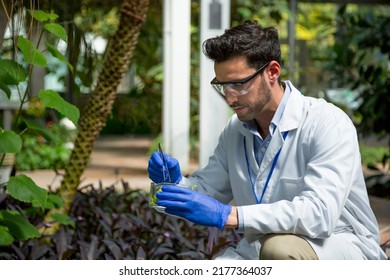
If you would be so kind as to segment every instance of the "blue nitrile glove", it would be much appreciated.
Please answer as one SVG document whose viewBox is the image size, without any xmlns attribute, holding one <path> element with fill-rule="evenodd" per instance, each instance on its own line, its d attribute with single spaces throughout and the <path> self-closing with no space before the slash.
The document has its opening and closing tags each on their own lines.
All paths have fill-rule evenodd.
<svg viewBox="0 0 390 280">
<path fill-rule="evenodd" d="M 231 204 L 224 204 L 206 195 L 184 187 L 168 185 L 162 186 L 162 192 L 157 193 L 157 205 L 165 207 L 165 213 L 182 217 L 192 222 L 205 226 L 216 227 L 220 229 L 224 228 L 225 225 L 232 208 Z"/>
<path fill-rule="evenodd" d="M 157 183 L 165 182 L 169 182 L 168 173 L 159 152 L 155 151 L 157 152 L 153 152 L 149 160 L 148 165 L 149 178 L 154 182 Z M 178 160 L 175 158 L 170 157 L 165 153 L 163 153 L 169 172 L 170 178 L 172 183 L 178 183 L 181 181 L 182 177 Z M 165 179 L 163 175 L 163 174 L 165 174 Z"/>
</svg>

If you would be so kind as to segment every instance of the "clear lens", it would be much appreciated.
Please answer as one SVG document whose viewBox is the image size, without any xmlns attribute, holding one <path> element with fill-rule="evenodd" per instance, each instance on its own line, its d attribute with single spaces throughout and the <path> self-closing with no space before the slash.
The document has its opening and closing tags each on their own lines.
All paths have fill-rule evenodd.
<svg viewBox="0 0 390 280">
<path fill-rule="evenodd" d="M 211 82 L 211 83 L 216 90 L 220 95 L 225 96 L 228 92 L 236 96 L 241 96 L 249 93 L 253 87 L 247 88 L 245 89 L 244 85 L 248 84 L 251 80 L 252 80 L 260 73 L 261 73 L 264 68 L 268 66 L 270 62 L 267 62 L 267 63 L 260 67 L 255 73 L 239 82 L 240 81 L 234 82 L 223 82 L 219 83 L 216 79 L 216 76 Z"/>
<path fill-rule="evenodd" d="M 253 87 L 247 88 L 245 88 L 244 84 L 237 85 L 235 84 L 222 84 L 224 85 L 218 84 L 213 84 L 213 86 L 217 91 L 219 93 L 224 96 L 225 96 L 228 94 L 232 94 L 235 96 L 241 96 L 249 93 Z"/>
</svg>

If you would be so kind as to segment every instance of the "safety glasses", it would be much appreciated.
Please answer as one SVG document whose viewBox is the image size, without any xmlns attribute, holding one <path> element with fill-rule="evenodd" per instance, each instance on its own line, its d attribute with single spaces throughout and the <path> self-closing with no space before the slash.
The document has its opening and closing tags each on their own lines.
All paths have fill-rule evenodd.
<svg viewBox="0 0 390 280">
<path fill-rule="evenodd" d="M 247 87 L 247 84 L 252 80 L 266 68 L 269 64 L 269 62 L 268 62 L 262 66 L 254 73 L 248 77 L 238 81 L 234 81 L 220 82 L 215 78 L 211 81 L 211 84 L 217 92 L 221 95 L 225 97 L 227 93 L 233 94 L 235 96 L 241 96 L 249 93 L 253 87 Z"/>
</svg>

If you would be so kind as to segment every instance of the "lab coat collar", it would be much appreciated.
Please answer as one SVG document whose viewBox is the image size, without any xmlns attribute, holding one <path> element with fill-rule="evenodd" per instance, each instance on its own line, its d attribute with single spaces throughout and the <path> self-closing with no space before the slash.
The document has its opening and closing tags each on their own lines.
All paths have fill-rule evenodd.
<svg viewBox="0 0 390 280">
<path fill-rule="evenodd" d="M 295 88 L 290 81 L 285 81 L 286 85 L 291 88 L 291 94 L 286 105 L 283 115 L 278 127 L 281 133 L 292 130 L 297 128 L 302 119 L 303 105 L 304 105 L 303 96 L 300 91 Z"/>
<path fill-rule="evenodd" d="M 263 173 L 266 169 L 272 162 L 279 149 L 281 148 L 284 142 L 283 135 L 284 132 L 296 129 L 301 121 L 304 101 L 303 100 L 303 96 L 300 91 L 295 88 L 290 81 L 285 81 L 287 86 L 291 88 L 291 93 L 279 124 L 275 131 L 273 135 L 270 143 L 265 154 L 260 167 L 257 164 L 254 153 L 253 146 L 253 136 L 249 130 L 245 128 L 243 123 L 239 126 L 239 130 L 243 135 L 246 139 L 247 148 L 248 154 L 248 158 L 249 164 L 251 168 L 256 174 Z"/>
<path fill-rule="evenodd" d="M 286 81 L 286 86 L 290 87 L 291 93 L 285 108 L 280 122 L 273 135 L 270 143 L 267 149 L 261 164 L 259 172 L 262 173 L 270 166 L 279 150 L 283 145 L 285 141 L 283 138 L 283 134 L 288 131 L 296 129 L 301 121 L 303 108 L 303 97 L 301 93 L 294 87 L 290 81 Z"/>
</svg>

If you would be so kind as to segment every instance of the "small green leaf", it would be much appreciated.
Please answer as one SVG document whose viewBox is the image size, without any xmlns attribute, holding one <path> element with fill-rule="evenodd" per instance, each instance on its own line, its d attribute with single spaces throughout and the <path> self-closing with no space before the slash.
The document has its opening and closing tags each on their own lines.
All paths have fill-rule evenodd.
<svg viewBox="0 0 390 280">
<path fill-rule="evenodd" d="M 54 23 L 47 23 L 49 24 L 45 24 L 44 27 L 46 30 L 54 35 L 59 38 L 66 42 L 67 42 L 67 35 L 66 31 L 61 25 Z"/>
<path fill-rule="evenodd" d="M 32 17 L 36 20 L 40 22 L 44 22 L 49 20 L 49 14 L 41 10 L 28 10 L 28 11 Z"/>
<path fill-rule="evenodd" d="M 60 208 L 64 206 L 63 201 L 59 195 L 49 194 L 48 193 L 48 197 L 46 203 L 44 207 L 44 209 L 48 210 L 56 208 Z M 32 204 L 33 207 L 40 207 L 40 205 L 39 205 L 34 202 Z"/>
<path fill-rule="evenodd" d="M 11 91 L 8 85 L 4 84 L 5 83 L 0 82 L 0 90 L 4 92 L 8 98 L 8 100 L 11 96 Z"/>
<path fill-rule="evenodd" d="M 48 197 L 48 202 L 52 203 L 54 206 L 54 207 L 58 208 L 62 208 L 64 205 L 64 203 L 60 195 L 53 194 L 49 194 Z"/>
<path fill-rule="evenodd" d="M 80 115 L 79 110 L 77 107 L 71 104 L 66 101 L 56 92 L 52 90 L 41 90 L 39 94 L 41 101 L 44 105 L 48 107 L 56 110 L 61 113 L 66 117 L 70 119 L 76 126 Z"/>
<path fill-rule="evenodd" d="M 20 151 L 22 146 L 22 140 L 20 136 L 13 131 L 7 130 L 4 130 L 0 131 L 0 153 L 16 153 Z"/>
<path fill-rule="evenodd" d="M 35 47 L 30 40 L 27 39 L 22 36 L 19 36 L 18 39 L 18 44 L 17 42 L 18 47 L 22 52 L 24 56 L 25 61 L 28 63 L 39 66 L 44 67 L 48 64 L 47 63 L 45 56 L 38 50 Z"/>
<path fill-rule="evenodd" d="M 65 56 L 61 54 L 55 46 L 50 44 L 51 43 L 46 42 L 45 44 L 46 44 L 48 50 L 51 54 L 62 62 L 66 63 L 71 72 L 73 73 L 73 67 L 68 61 L 65 57 Z"/>
<path fill-rule="evenodd" d="M 14 240 L 14 239 L 10 233 L 9 232 L 8 228 L 3 226 L 0 226 L 0 246 L 7 246 L 12 244 Z M 2 220 L 0 216 L 0 221 Z"/>
<path fill-rule="evenodd" d="M 71 225 L 74 229 L 76 225 L 74 220 L 72 220 L 69 216 L 62 214 L 58 213 L 54 213 L 50 216 L 57 222 L 58 222 L 63 225 Z"/>
<path fill-rule="evenodd" d="M 27 77 L 27 73 L 23 67 L 21 65 L 14 61 L 5 59 L 0 59 L 0 82 L 1 84 L 10 85 L 17 85 L 21 82 L 25 81 Z"/>
<path fill-rule="evenodd" d="M 50 202 L 46 201 L 46 203 L 43 209 L 44 210 L 49 210 L 54 208 L 54 205 Z M 39 203 L 34 202 L 32 203 L 32 207 L 37 208 L 41 207 L 37 204 Z"/>
<path fill-rule="evenodd" d="M 0 210 L 0 216 L 2 216 L 2 224 L 8 228 L 10 234 L 20 240 L 26 240 L 28 239 L 40 237 L 41 235 L 37 229 L 17 211 L 10 211 Z"/>
<path fill-rule="evenodd" d="M 44 189 L 36 185 L 32 179 L 23 174 L 21 174 L 10 178 L 7 187 L 7 192 L 13 197 L 18 200 L 29 203 L 33 203 L 44 209 L 47 200 L 48 192 Z"/>
<path fill-rule="evenodd" d="M 44 11 L 40 10 L 28 10 L 32 17 L 36 20 L 40 22 L 45 22 L 50 20 L 54 20 L 58 18 L 58 15 L 54 13 L 48 13 Z"/>
</svg>

